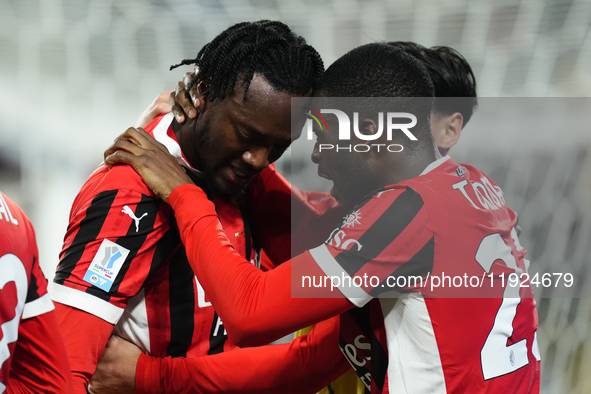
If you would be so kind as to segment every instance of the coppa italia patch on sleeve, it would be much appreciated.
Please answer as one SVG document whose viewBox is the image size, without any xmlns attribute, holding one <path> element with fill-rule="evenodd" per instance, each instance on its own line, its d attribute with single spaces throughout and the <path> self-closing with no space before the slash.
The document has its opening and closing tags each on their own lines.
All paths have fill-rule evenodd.
<svg viewBox="0 0 591 394">
<path fill-rule="evenodd" d="M 105 239 L 101 244 L 86 273 L 83 280 L 107 292 L 111 289 L 112 285 L 128 255 L 130 250 L 123 247 L 109 240 Z"/>
</svg>

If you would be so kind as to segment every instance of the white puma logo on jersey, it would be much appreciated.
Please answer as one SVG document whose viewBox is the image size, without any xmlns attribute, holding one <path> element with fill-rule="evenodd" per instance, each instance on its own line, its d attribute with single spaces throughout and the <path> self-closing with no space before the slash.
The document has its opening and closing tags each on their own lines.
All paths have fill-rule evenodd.
<svg viewBox="0 0 591 394">
<path fill-rule="evenodd" d="M 122 212 L 128 215 L 134 220 L 136 228 L 136 232 L 139 232 L 139 223 L 141 219 L 148 215 L 148 213 L 147 212 L 143 214 L 140 218 L 137 218 L 132 210 L 126 205 L 125 207 L 124 205 Z"/>
</svg>

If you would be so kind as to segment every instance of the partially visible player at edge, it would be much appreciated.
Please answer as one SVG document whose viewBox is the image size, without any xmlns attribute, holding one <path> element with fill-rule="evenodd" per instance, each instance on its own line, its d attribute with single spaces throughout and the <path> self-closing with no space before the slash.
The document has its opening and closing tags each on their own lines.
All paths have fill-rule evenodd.
<svg viewBox="0 0 591 394">
<path fill-rule="evenodd" d="M 14 394 L 19 393 L 72 393 L 72 387 L 68 360 L 62 338 L 59 331 L 52 302 L 47 293 L 47 282 L 39 266 L 37 246 L 33 226 L 19 207 L 0 191 L 0 385 L 0 393 Z"/>
<path fill-rule="evenodd" d="M 539 351 L 536 338 L 537 318 L 531 287 L 521 288 L 517 298 L 502 298 L 506 289 L 495 287 L 496 298 L 485 298 L 478 288 L 471 295 L 478 298 L 437 298 L 439 291 L 423 287 L 409 291 L 402 289 L 400 299 L 377 298 L 384 288 L 362 287 L 360 292 L 341 285 L 342 298 L 312 299 L 291 298 L 291 278 L 292 266 L 306 275 L 376 275 L 381 282 L 391 275 L 464 274 L 475 275 L 525 271 L 525 249 L 520 245 L 515 231 L 516 215 L 506 206 L 502 192 L 489 178 L 474 167 L 456 164 L 447 156 L 441 158 L 434 145 L 429 126 L 430 107 L 416 109 L 419 122 L 413 131 L 419 140 L 400 153 L 359 155 L 352 153 L 314 150 L 312 160 L 319 165 L 319 173 L 331 180 L 347 211 L 363 218 L 357 226 L 339 228 L 347 239 L 381 240 L 363 248 L 365 255 L 352 248 L 345 253 L 332 239 L 269 272 L 260 272 L 233 251 L 223 233 L 212 205 L 177 165 L 165 165 L 171 157 L 140 130 L 129 129 L 109 151 L 108 165 L 125 162 L 133 166 L 144 179 L 174 210 L 191 265 L 223 319 L 229 334 L 234 340 L 255 345 L 280 337 L 302 326 L 340 315 L 340 343 L 349 350 L 350 361 L 371 393 L 497 393 L 501 392 L 530 393 L 539 391 Z M 425 70 L 401 51 L 382 44 L 369 44 L 353 50 L 328 67 L 316 95 L 331 97 L 432 97 L 432 86 Z M 319 143 L 339 143 L 333 128 L 331 132 L 316 130 Z"/>
</svg>

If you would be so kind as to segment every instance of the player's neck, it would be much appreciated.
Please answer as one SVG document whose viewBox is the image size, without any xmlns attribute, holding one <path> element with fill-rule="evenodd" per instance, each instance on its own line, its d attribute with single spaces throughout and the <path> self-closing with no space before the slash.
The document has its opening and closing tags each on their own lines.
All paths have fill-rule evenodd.
<svg viewBox="0 0 591 394">
<path fill-rule="evenodd" d="M 427 166 L 441 157 L 438 151 L 434 149 L 421 149 L 402 156 L 393 157 L 390 163 L 382 167 L 381 175 L 380 179 L 384 186 L 398 183 L 418 176 L 424 171 Z M 397 170 L 392 171 L 392 167 Z"/>
<path fill-rule="evenodd" d="M 195 128 L 196 119 L 188 119 L 182 124 L 178 123 L 174 118 L 171 125 L 179 144 L 181 150 L 185 158 L 192 167 L 198 170 L 202 171 L 201 161 L 196 150 L 194 148 Z"/>
</svg>

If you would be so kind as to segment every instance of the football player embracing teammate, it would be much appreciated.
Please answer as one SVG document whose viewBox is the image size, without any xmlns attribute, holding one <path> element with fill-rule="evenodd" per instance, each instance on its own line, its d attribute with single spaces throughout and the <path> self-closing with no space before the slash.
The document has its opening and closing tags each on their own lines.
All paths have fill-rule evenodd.
<svg viewBox="0 0 591 394">
<path fill-rule="evenodd" d="M 496 279 L 502 274 L 525 272 L 525 249 L 520 245 L 515 230 L 516 214 L 506 206 L 502 192 L 488 177 L 474 167 L 456 164 L 449 156 L 441 157 L 435 148 L 429 126 L 430 106 L 425 105 L 415 114 L 419 122 L 413 130 L 419 140 L 412 148 L 396 154 L 356 155 L 352 152 L 319 151 L 318 144 L 334 144 L 338 141 L 334 131 L 316 130 L 318 143 L 312 156 L 322 174 L 334 181 L 333 194 L 339 196 L 346 211 L 364 219 L 358 225 L 339 228 L 348 238 L 366 242 L 362 252 L 357 249 L 343 250 L 332 240 L 299 255 L 270 272 L 262 272 L 239 256 L 231 247 L 223 234 L 213 205 L 178 166 L 168 165 L 166 171 L 153 171 L 171 160 L 162 148 L 140 131 L 129 129 L 122 138 L 138 145 L 114 144 L 106 163 L 110 165 L 122 161 L 132 165 L 150 187 L 174 209 L 189 262 L 224 322 L 231 338 L 242 343 L 256 345 L 277 338 L 302 326 L 340 315 L 340 345 L 370 392 L 472 393 L 539 392 L 539 353 L 536 335 L 537 317 L 531 289 L 495 285 L 495 291 L 474 289 L 468 298 L 449 298 L 449 289 L 431 288 L 426 283 L 411 289 L 401 288 L 399 299 L 383 297 L 383 286 L 339 287 L 342 298 L 291 299 L 292 267 L 309 276 L 376 276 L 382 284 L 392 276 L 441 277 L 445 274 L 490 275 Z M 355 49 L 338 60 L 326 71 L 316 95 L 327 97 L 428 97 L 434 94 L 428 74 L 416 61 L 401 51 L 383 44 L 370 44 Z"/>
<path fill-rule="evenodd" d="M 223 323 L 191 269 L 181 242 L 173 211 L 150 190 L 130 166 L 119 166 L 110 171 L 102 165 L 87 180 L 73 203 L 68 228 L 53 285 L 52 292 L 71 363 L 75 392 L 84 393 L 114 327 L 117 334 L 135 343 L 145 352 L 156 356 L 195 357 L 217 354 L 236 347 L 227 337 Z M 214 202 L 235 249 L 247 260 L 256 263 L 258 246 L 265 248 L 272 261 L 281 262 L 289 258 L 289 250 L 276 248 L 251 227 L 246 209 L 241 196 L 242 191 L 259 172 L 277 159 L 291 143 L 291 96 L 310 96 L 316 87 L 324 68 L 320 57 L 316 51 L 280 21 L 241 22 L 224 31 L 202 49 L 195 59 L 184 60 L 181 64 L 197 64 L 200 70 L 196 85 L 202 104 L 197 118 L 179 125 L 171 115 L 159 117 L 147 128 L 187 170 L 194 182 L 200 184 Z"/>
</svg>

